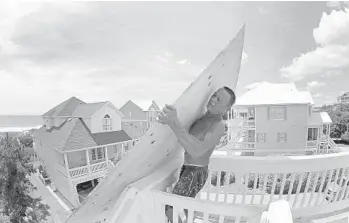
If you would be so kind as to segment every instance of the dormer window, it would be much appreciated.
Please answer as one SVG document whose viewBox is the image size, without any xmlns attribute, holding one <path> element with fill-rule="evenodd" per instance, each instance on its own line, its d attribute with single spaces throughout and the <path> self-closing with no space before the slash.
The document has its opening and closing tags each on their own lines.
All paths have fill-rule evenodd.
<svg viewBox="0 0 349 223">
<path fill-rule="evenodd" d="M 112 120 L 108 114 L 104 116 L 103 121 L 103 130 L 106 131 L 111 131 L 112 129 Z"/>
</svg>

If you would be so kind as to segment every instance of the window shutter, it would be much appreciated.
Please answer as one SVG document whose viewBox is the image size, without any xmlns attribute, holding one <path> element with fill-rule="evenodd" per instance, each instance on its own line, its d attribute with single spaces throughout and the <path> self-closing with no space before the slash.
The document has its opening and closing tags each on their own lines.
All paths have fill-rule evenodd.
<svg viewBox="0 0 349 223">
<path fill-rule="evenodd" d="M 268 107 L 267 110 L 267 119 L 270 120 L 270 107 Z"/>
<path fill-rule="evenodd" d="M 287 107 L 284 107 L 285 120 L 287 120 Z"/>
<path fill-rule="evenodd" d="M 285 132 L 285 142 L 287 142 L 287 132 Z"/>
<path fill-rule="evenodd" d="M 277 141 L 279 144 L 280 140 L 280 133 L 277 133 Z"/>
</svg>

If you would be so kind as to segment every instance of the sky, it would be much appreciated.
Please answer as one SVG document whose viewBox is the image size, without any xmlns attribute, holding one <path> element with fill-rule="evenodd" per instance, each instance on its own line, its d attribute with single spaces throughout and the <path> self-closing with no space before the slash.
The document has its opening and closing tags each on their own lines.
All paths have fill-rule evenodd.
<svg viewBox="0 0 349 223">
<path fill-rule="evenodd" d="M 110 101 L 119 109 L 128 99 L 141 104 L 154 100 L 160 105 L 173 103 L 176 99 L 227 44 L 245 23 L 246 28 L 243 58 L 238 85 L 236 91 L 238 96 L 243 93 L 246 85 L 257 82 L 266 81 L 274 83 L 295 82 L 298 89 L 310 91 L 317 105 L 332 103 L 340 93 L 349 91 L 349 2 L 66 2 L 19 2 L 14 0 L 0 3 L 0 114 L 42 114 L 56 105 L 74 96 L 86 102 Z"/>
</svg>

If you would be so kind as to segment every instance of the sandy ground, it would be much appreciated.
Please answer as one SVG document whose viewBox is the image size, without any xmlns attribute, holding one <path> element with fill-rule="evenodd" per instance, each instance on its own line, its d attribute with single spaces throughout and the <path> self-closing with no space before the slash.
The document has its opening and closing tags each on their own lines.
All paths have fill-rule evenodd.
<svg viewBox="0 0 349 223">
<path fill-rule="evenodd" d="M 35 197 L 41 197 L 42 199 L 42 203 L 44 203 L 50 206 L 50 210 L 51 216 L 48 217 L 47 222 L 52 223 L 63 223 L 67 219 L 70 214 L 70 212 L 66 211 L 52 195 L 46 187 L 42 183 L 36 175 L 32 175 L 31 174 L 30 179 L 33 184 L 33 185 L 37 187 L 37 190 L 32 192 L 31 196 Z"/>
</svg>

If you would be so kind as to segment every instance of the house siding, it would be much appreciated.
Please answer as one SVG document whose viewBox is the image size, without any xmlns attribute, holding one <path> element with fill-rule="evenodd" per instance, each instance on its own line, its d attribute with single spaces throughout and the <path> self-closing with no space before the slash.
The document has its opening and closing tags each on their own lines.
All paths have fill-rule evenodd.
<svg viewBox="0 0 349 223">
<path fill-rule="evenodd" d="M 68 164 L 70 169 L 79 167 L 87 165 L 87 161 L 85 152 L 84 150 L 82 151 L 71 152 L 67 153 Z"/>
<path fill-rule="evenodd" d="M 286 105 L 286 120 L 268 120 L 268 111 L 270 106 L 256 107 L 256 133 L 266 133 L 266 143 L 257 143 L 256 150 L 281 150 L 301 149 L 305 148 L 305 143 L 307 130 L 308 105 Z M 287 141 L 283 143 L 278 143 L 278 133 L 283 133 L 284 131 L 287 135 Z"/>
<path fill-rule="evenodd" d="M 45 164 L 46 170 L 52 182 L 64 197 L 73 205 L 77 207 L 79 204 L 76 203 L 72 189 L 70 185 L 70 179 L 66 176 L 68 173 L 65 167 L 64 160 L 64 155 L 58 151 L 53 148 L 51 148 L 44 144 L 40 143 L 40 139 L 35 138 L 35 150 L 38 155 L 41 159 L 45 160 L 46 166 Z"/>
<path fill-rule="evenodd" d="M 113 106 L 109 105 L 106 105 L 100 109 L 95 113 L 91 119 L 91 126 L 90 131 L 93 133 L 104 132 L 103 127 L 103 120 L 104 116 L 108 114 L 111 117 L 112 121 L 112 131 L 117 131 L 121 130 L 121 116 Z"/>
</svg>

